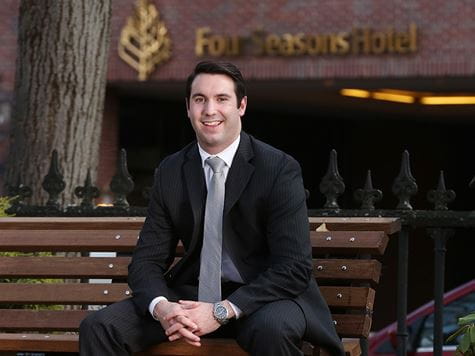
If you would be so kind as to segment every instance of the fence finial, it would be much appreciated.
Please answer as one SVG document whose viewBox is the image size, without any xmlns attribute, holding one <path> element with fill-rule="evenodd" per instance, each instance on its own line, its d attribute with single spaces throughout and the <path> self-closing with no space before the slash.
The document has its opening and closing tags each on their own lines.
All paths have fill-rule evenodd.
<svg viewBox="0 0 475 356">
<path fill-rule="evenodd" d="M 345 185 L 343 179 L 339 173 L 338 169 L 337 154 L 336 150 L 332 149 L 330 153 L 329 164 L 328 169 L 326 175 L 322 179 L 320 185 L 320 191 L 326 198 L 326 202 L 323 208 L 336 209 L 340 209 L 337 201 L 338 197 L 344 193 L 345 189 Z"/>
<path fill-rule="evenodd" d="M 51 208 L 58 209 L 60 208 L 59 200 L 59 196 L 61 192 L 65 189 L 66 184 L 61 173 L 59 168 L 58 153 L 56 149 L 52 151 L 52 155 L 49 172 L 45 177 L 42 183 L 43 189 L 48 193 L 49 197 L 46 206 Z"/>
<path fill-rule="evenodd" d="M 93 209 L 93 199 L 99 197 L 100 191 L 96 186 L 93 186 L 91 182 L 90 169 L 88 169 L 87 176 L 85 181 L 84 186 L 80 186 L 76 187 L 74 193 L 78 198 L 82 198 L 81 207 L 87 209 Z"/>
<path fill-rule="evenodd" d="M 407 210 L 414 210 L 410 202 L 411 197 L 415 195 L 418 191 L 418 187 L 416 181 L 411 172 L 410 163 L 409 153 L 406 149 L 402 155 L 401 167 L 399 174 L 394 181 L 392 188 L 393 193 L 399 198 L 399 202 L 396 209 Z"/>
<path fill-rule="evenodd" d="M 362 203 L 360 208 L 363 209 L 374 210 L 375 206 L 374 204 L 382 199 L 383 194 L 381 190 L 374 189 L 372 181 L 371 170 L 368 170 L 367 173 L 365 185 L 363 189 L 357 189 L 354 194 L 355 200 Z"/>
<path fill-rule="evenodd" d="M 447 190 L 445 182 L 444 172 L 442 169 L 440 172 L 437 189 L 433 190 L 429 190 L 427 197 L 428 201 L 434 204 L 434 210 L 448 210 L 447 204 L 453 202 L 456 196 L 455 192 L 452 190 Z"/>
</svg>

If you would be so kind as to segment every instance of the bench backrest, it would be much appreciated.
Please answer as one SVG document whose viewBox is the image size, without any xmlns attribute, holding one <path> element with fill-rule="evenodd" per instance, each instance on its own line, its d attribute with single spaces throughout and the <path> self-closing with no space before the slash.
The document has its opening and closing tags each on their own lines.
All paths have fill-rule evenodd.
<svg viewBox="0 0 475 356">
<path fill-rule="evenodd" d="M 144 218 L 1 218 L 0 223 L 0 252 L 33 252 L 42 254 L 34 256 L 0 256 L 0 331 L 76 331 L 81 320 L 95 308 L 129 297 L 132 293 L 125 282 L 130 257 L 90 257 L 90 252 L 108 252 L 131 253 L 136 243 Z M 373 257 L 382 256 L 388 242 L 388 235 L 398 231 L 399 223 L 396 219 L 324 218 L 310 218 L 311 239 L 313 250 L 315 276 L 330 307 L 339 334 L 343 337 L 367 337 L 370 330 L 375 291 L 381 272 L 381 263 Z M 25 283 L 22 278 L 49 279 L 54 283 Z M 180 245 L 177 250 L 178 257 L 183 251 Z M 100 279 L 115 280 L 111 284 Z"/>
</svg>

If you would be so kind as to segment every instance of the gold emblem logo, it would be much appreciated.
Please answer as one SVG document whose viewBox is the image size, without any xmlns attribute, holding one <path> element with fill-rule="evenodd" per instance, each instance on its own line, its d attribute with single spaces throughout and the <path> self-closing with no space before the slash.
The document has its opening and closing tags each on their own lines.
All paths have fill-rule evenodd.
<svg viewBox="0 0 475 356">
<path fill-rule="evenodd" d="M 138 72 L 138 79 L 142 81 L 146 80 L 155 69 L 156 66 L 169 59 L 171 55 L 171 41 L 166 27 L 163 21 L 161 21 L 157 8 L 148 0 L 138 0 L 135 7 L 134 15 L 128 18 L 126 26 L 122 29 L 118 49 L 119 56 L 123 60 Z"/>
</svg>

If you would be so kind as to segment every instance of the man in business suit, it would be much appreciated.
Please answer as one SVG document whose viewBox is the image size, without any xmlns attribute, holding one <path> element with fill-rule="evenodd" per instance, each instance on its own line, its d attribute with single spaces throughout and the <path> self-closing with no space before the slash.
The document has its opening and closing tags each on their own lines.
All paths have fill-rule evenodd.
<svg viewBox="0 0 475 356">
<path fill-rule="evenodd" d="M 335 355 L 342 355 L 342 349 L 327 307 L 312 276 L 311 249 L 305 196 L 300 167 L 290 156 L 248 135 L 241 130 L 241 118 L 245 113 L 247 102 L 243 78 L 239 70 L 230 63 L 200 62 L 188 79 L 186 98 L 187 113 L 198 140 L 163 160 L 157 170 L 149 210 L 129 270 L 129 283 L 133 291 L 133 298 L 112 305 L 90 316 L 80 326 L 80 355 L 126 355 L 158 342 L 182 339 L 199 348 L 202 336 L 232 334 L 243 348 L 253 355 L 301 355 L 300 346 L 303 338 L 323 347 Z M 209 265 L 209 219 L 218 209 L 219 220 L 212 223 L 220 237 L 219 260 L 220 285 L 217 289 L 218 297 L 204 297 Z M 206 199 L 215 195 L 216 174 L 221 176 L 224 192 L 223 207 Z M 183 241 L 185 256 L 169 270 L 178 241 Z M 220 162 L 219 171 L 211 164 L 212 160 Z"/>
</svg>

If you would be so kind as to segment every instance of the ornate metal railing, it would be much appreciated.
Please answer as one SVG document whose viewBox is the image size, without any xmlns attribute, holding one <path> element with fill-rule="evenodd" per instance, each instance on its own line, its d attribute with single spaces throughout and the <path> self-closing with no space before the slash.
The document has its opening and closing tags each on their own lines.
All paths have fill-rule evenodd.
<svg viewBox="0 0 475 356">
<path fill-rule="evenodd" d="M 49 170 L 42 182 L 42 186 L 48 195 L 48 199 L 45 205 L 31 205 L 24 202 L 33 194 L 31 188 L 20 183 L 14 186 L 7 186 L 7 191 L 9 196 L 14 197 L 11 208 L 6 212 L 20 216 L 27 216 L 31 217 L 38 216 L 145 216 L 147 207 L 131 206 L 127 200 L 127 196 L 134 190 L 135 185 L 127 167 L 126 151 L 122 149 L 118 160 L 117 171 L 110 183 L 110 189 L 114 196 L 113 203 L 107 206 L 95 205 L 94 200 L 100 196 L 100 189 L 93 185 L 91 180 L 90 173 L 88 173 L 83 186 L 79 186 L 74 189 L 74 195 L 79 199 L 80 203 L 76 205 L 70 205 L 64 208 L 61 207 L 60 196 L 63 192 L 65 188 L 65 183 L 58 162 L 58 155 L 57 150 L 53 151 Z M 143 194 L 147 199 L 150 188 L 145 188 Z"/>
<path fill-rule="evenodd" d="M 361 204 L 358 209 L 341 209 L 337 201 L 345 191 L 345 183 L 338 170 L 337 152 L 333 149 L 330 154 L 328 169 L 320 184 L 320 193 L 324 195 L 326 200 L 322 209 L 309 209 L 309 216 L 370 217 L 400 217 L 402 228 L 398 239 L 397 324 L 397 355 L 405 355 L 408 350 L 408 334 L 406 325 L 408 285 L 408 246 L 410 233 L 415 228 L 423 228 L 434 241 L 434 292 L 435 308 L 434 331 L 434 355 L 442 355 L 443 337 L 443 302 L 446 244 L 447 239 L 454 234 L 455 228 L 475 228 L 475 211 L 454 211 L 448 209 L 448 204 L 455 200 L 455 191 L 446 189 L 444 173 L 440 172 L 437 186 L 428 192 L 427 199 L 433 206 L 433 210 L 414 210 L 410 200 L 419 192 L 416 180 L 411 173 L 409 152 L 405 151 L 402 156 L 400 172 L 393 182 L 392 193 L 399 200 L 395 209 L 376 209 L 376 205 L 383 198 L 383 192 L 373 187 L 371 171 L 367 172 L 365 187 L 354 190 L 354 199 Z M 64 191 L 65 184 L 58 165 L 57 152 L 53 152 L 49 171 L 43 181 L 42 187 L 48 193 L 49 199 L 44 206 L 34 206 L 26 204 L 25 200 L 32 195 L 32 189 L 19 183 L 15 186 L 7 187 L 10 196 L 17 197 L 8 212 L 21 216 L 145 216 L 146 207 L 130 206 L 126 198 L 134 189 L 134 183 L 127 169 L 126 152 L 122 149 L 118 163 L 118 169 L 110 184 L 110 188 L 115 198 L 112 206 L 95 206 L 94 201 L 99 195 L 99 189 L 93 185 L 89 173 L 83 186 L 77 187 L 74 192 L 80 201 L 78 205 L 60 208 L 60 194 Z M 151 188 L 146 188 L 142 194 L 147 197 Z M 363 343 L 363 352 L 367 354 L 367 344 Z M 475 183 L 475 177 L 469 184 L 471 188 Z"/>
</svg>

